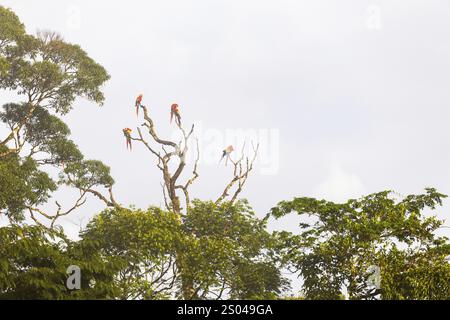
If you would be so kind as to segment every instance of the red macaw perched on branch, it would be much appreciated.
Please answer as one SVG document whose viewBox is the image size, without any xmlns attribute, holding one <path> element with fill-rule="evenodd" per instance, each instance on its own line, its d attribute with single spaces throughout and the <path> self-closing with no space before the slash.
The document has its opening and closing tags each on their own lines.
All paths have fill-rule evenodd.
<svg viewBox="0 0 450 320">
<path fill-rule="evenodd" d="M 222 157 L 219 163 L 225 158 L 226 158 L 226 160 L 225 164 L 226 166 L 229 159 L 230 159 L 230 155 L 234 150 L 233 146 L 231 145 L 229 146 L 225 149 L 223 151 Z"/>
<path fill-rule="evenodd" d="M 136 114 L 138 117 L 139 111 L 139 107 L 141 107 L 142 106 L 141 101 L 142 103 L 143 96 L 141 93 L 136 99 L 135 104 L 136 110 Z"/>
<path fill-rule="evenodd" d="M 127 149 L 133 150 L 132 149 L 131 137 L 132 129 L 128 128 L 124 128 L 123 131 L 124 135 L 126 139 L 126 143 Z"/>
<path fill-rule="evenodd" d="M 170 122 L 172 123 L 173 118 L 175 115 L 175 121 L 178 126 L 181 126 L 181 117 L 178 104 L 172 104 L 171 109 L 171 118 Z"/>
</svg>

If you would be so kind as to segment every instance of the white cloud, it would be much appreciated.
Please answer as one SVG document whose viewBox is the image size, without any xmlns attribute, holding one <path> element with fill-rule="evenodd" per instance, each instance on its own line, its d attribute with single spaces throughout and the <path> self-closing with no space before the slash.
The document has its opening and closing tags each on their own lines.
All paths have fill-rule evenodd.
<svg viewBox="0 0 450 320">
<path fill-rule="evenodd" d="M 352 198 L 358 198 L 367 193 L 366 190 L 360 178 L 356 174 L 345 172 L 339 163 L 332 163 L 330 166 L 330 171 L 328 177 L 314 189 L 314 195 L 319 198 L 322 198 L 333 201 L 342 202 Z"/>
</svg>

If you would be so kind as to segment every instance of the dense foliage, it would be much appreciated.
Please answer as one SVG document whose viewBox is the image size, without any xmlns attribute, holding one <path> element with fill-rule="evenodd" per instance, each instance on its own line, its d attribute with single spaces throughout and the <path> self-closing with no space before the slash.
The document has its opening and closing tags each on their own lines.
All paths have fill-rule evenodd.
<svg viewBox="0 0 450 320">
<path fill-rule="evenodd" d="M 450 246 L 447 238 L 435 236 L 435 232 L 443 224 L 433 216 L 425 217 L 424 209 L 435 209 L 445 196 L 432 189 L 427 189 L 424 195 L 410 195 L 397 201 L 394 194 L 388 191 L 373 194 L 358 200 L 351 200 L 342 204 L 308 198 L 297 198 L 292 201 L 284 201 L 270 211 L 272 216 L 279 218 L 293 212 L 303 217 L 309 217 L 306 222 L 301 222 L 299 235 L 281 232 L 277 235 L 285 244 L 279 249 L 285 252 L 284 258 L 291 268 L 303 278 L 304 297 L 312 299 L 340 299 L 346 291 L 351 299 L 380 297 L 384 299 L 450 299 L 450 265 L 445 259 L 450 253 Z M 380 269 L 380 283 L 377 289 L 367 281 L 371 274 L 370 269 L 373 265 Z"/>
</svg>

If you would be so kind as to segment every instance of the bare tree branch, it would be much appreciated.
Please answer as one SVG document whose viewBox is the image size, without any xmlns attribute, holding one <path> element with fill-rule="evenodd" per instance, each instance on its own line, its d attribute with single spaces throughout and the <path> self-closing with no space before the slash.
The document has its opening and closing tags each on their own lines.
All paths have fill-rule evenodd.
<svg viewBox="0 0 450 320">
<path fill-rule="evenodd" d="M 114 199 L 113 195 L 112 197 L 112 191 L 110 186 L 108 189 L 108 190 L 110 197 L 109 199 L 107 198 L 98 191 L 90 188 L 84 189 L 80 188 L 80 191 L 90 193 L 97 197 L 98 198 L 102 201 L 109 207 L 113 207 L 118 209 L 122 208 Z"/>
<path fill-rule="evenodd" d="M 250 160 L 249 156 L 244 158 L 244 153 L 245 143 L 242 149 L 241 157 L 237 161 L 229 160 L 233 165 L 233 177 L 229 183 L 226 186 L 221 196 L 217 199 L 215 203 L 219 204 L 226 199 L 229 195 L 230 190 L 237 184 L 237 188 L 231 198 L 230 203 L 233 204 L 236 200 L 238 196 L 242 191 L 243 187 L 248 179 L 249 173 L 253 170 L 253 166 L 257 156 L 259 149 L 259 144 L 255 147 L 252 142 L 253 152 L 253 156 Z"/>
<path fill-rule="evenodd" d="M 62 211 L 62 206 L 57 202 L 59 201 L 55 201 L 55 203 L 57 207 L 57 212 L 53 215 L 49 214 L 45 212 L 41 209 L 31 206 L 27 206 L 27 208 L 31 214 L 31 218 L 37 223 L 42 226 L 45 226 L 40 222 L 35 217 L 34 213 L 37 213 L 50 221 L 50 227 L 45 227 L 48 229 L 53 229 L 56 222 L 59 217 L 65 216 L 69 214 L 81 206 L 86 202 L 86 197 L 85 199 L 86 192 L 82 192 L 79 197 L 76 201 L 74 205 L 66 211 Z"/>
<path fill-rule="evenodd" d="M 162 189 L 166 208 L 173 210 L 179 217 L 182 213 L 182 210 L 179 198 L 177 194 L 177 189 L 183 192 L 186 202 L 186 211 L 189 207 L 190 199 L 188 189 L 198 177 L 197 169 L 198 167 L 199 155 L 198 140 L 197 143 L 197 159 L 194 166 L 193 175 L 185 184 L 176 184 L 186 166 L 186 158 L 189 148 L 189 142 L 194 130 L 194 124 L 187 132 L 177 121 L 177 126 L 184 138 L 178 143 L 160 138 L 157 132 L 153 121 L 149 115 L 148 109 L 144 106 L 140 106 L 143 110 L 145 122 L 142 126 L 147 127 L 150 135 L 153 139 L 160 147 L 164 155 L 154 149 L 144 138 L 140 129 L 138 128 L 139 138 L 132 138 L 132 140 L 142 142 L 147 149 L 158 159 L 157 167 L 161 170 L 163 179 Z M 174 172 L 171 172 L 169 165 L 170 161 L 175 158 L 178 160 L 178 164 Z"/>
<path fill-rule="evenodd" d="M 85 194 L 89 193 L 95 196 L 105 203 L 108 207 L 112 207 L 114 208 L 121 209 L 122 207 L 118 202 L 117 203 L 113 194 L 112 187 L 113 186 L 107 186 L 108 193 L 109 199 L 101 193 L 98 191 L 91 188 L 94 186 L 91 186 L 84 188 L 76 185 L 75 181 L 74 181 L 70 175 L 67 175 L 67 179 L 73 186 L 79 190 L 80 190 L 80 194 Z"/>
</svg>

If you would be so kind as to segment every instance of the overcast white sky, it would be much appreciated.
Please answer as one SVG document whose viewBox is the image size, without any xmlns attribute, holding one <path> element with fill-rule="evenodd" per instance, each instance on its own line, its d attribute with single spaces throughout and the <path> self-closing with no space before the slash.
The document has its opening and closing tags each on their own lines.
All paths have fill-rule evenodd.
<svg viewBox="0 0 450 320">
<path fill-rule="evenodd" d="M 50 1 L 0 0 L 1 4 L 13 9 L 31 32 L 41 29 L 57 30 L 70 42 L 77 43 L 108 70 L 112 77 L 105 87 L 106 103 L 102 109 L 80 99 L 73 110 L 65 119 L 72 129 L 74 139 L 88 158 L 101 159 L 110 166 L 117 182 L 115 192 L 119 202 L 145 208 L 150 204 L 161 205 L 160 171 L 155 168 L 153 156 L 137 145 L 131 153 L 126 150 L 121 130 L 125 126 L 133 128 L 143 122 L 134 115 L 133 102 L 137 94 L 143 94 L 162 135 L 169 136 L 169 105 L 175 101 L 180 105 L 184 121 L 199 123 L 199 139 L 220 138 L 239 129 L 249 129 L 258 132 L 264 146 L 260 161 L 242 196 L 248 198 L 260 217 L 278 202 L 297 196 L 323 197 L 332 200 L 342 200 L 392 188 L 402 194 L 422 192 L 424 187 L 431 186 L 450 195 L 450 131 L 448 127 L 450 95 L 450 2 L 446 0 L 320 0 L 236 1 L 232 0 L 162 1 Z M 204 161 L 200 167 L 200 178 L 192 190 L 193 196 L 203 199 L 214 198 L 222 191 L 231 168 L 219 167 L 215 161 Z M 70 232 L 77 232 L 76 224 L 84 217 L 83 223 L 103 206 L 93 199 L 65 223 Z M 291 218 L 270 226 L 295 229 Z M 450 208 L 447 204 L 439 216 L 447 216 Z M 229 142 L 224 140 L 217 151 Z"/>
</svg>

